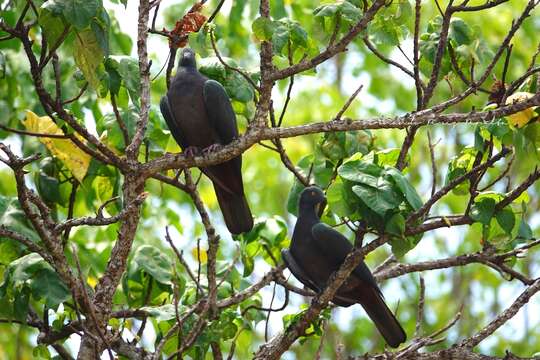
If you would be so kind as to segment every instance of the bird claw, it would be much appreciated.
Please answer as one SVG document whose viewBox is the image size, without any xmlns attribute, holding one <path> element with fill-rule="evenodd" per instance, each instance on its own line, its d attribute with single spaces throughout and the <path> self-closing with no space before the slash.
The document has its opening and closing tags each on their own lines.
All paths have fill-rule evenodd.
<svg viewBox="0 0 540 360">
<path fill-rule="evenodd" d="M 189 158 L 192 158 L 199 154 L 200 152 L 199 148 L 192 146 L 188 146 L 184 151 L 185 156 Z"/>
<path fill-rule="evenodd" d="M 209 146 L 202 150 L 203 154 L 205 154 L 205 155 L 219 150 L 222 146 L 223 145 L 219 144 L 216 143 Z"/>
</svg>

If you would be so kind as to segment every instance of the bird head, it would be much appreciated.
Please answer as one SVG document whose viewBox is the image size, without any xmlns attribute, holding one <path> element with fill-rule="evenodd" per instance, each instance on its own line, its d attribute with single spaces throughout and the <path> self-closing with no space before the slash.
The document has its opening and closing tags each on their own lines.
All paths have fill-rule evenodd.
<svg viewBox="0 0 540 360">
<path fill-rule="evenodd" d="M 179 66 L 184 67 L 192 68 L 196 68 L 196 63 L 195 52 L 190 48 L 184 48 L 181 53 L 179 62 Z"/>
<path fill-rule="evenodd" d="M 305 209 L 314 210 L 320 217 L 326 203 L 326 198 L 323 192 L 319 187 L 315 186 L 307 187 L 301 192 L 299 202 L 299 209 Z"/>
</svg>

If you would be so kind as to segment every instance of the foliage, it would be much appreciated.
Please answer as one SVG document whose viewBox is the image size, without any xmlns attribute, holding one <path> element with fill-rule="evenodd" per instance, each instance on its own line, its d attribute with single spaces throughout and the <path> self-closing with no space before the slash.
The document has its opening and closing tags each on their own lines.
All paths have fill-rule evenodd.
<svg viewBox="0 0 540 360">
<path fill-rule="evenodd" d="M 182 350 L 185 358 L 206 359 L 219 349 L 240 359 L 252 357 L 266 341 L 262 330 L 268 320 L 266 310 L 290 298 L 288 305 L 272 316 L 270 334 L 288 331 L 310 314 L 309 300 L 292 292 L 285 297 L 279 284 L 275 301 L 270 286 L 248 293 L 270 270 L 275 272 L 264 285 L 281 283 L 281 250 L 288 247 L 298 209 L 298 196 L 306 184 L 313 183 L 324 189 L 328 202 L 321 219 L 353 239 L 364 236 L 364 244 L 378 237 L 389 243 L 366 257 L 371 270 L 391 255 L 404 265 L 480 252 L 483 264 L 458 264 L 424 272 L 427 287 L 423 336 L 442 328 L 465 303 L 462 318 L 442 342 L 428 351 L 448 348 L 473 335 L 512 303 L 528 280 L 537 278 L 539 254 L 534 245 L 538 230 L 539 106 L 531 106 L 499 116 L 499 110 L 538 100 L 538 9 L 517 23 L 529 1 L 517 0 L 507 3 L 473 1 L 462 6 L 492 6 L 447 14 L 447 2 L 421 2 L 421 19 L 418 25 L 418 58 L 414 58 L 416 2 L 405 0 L 386 2 L 356 35 L 348 37 L 379 1 L 269 1 L 269 15 L 259 12 L 259 1 L 241 0 L 223 8 L 211 23 L 188 36 L 189 46 L 196 50 L 201 73 L 222 83 L 231 99 L 241 133 L 255 134 L 261 123 L 278 136 L 256 139 L 243 154 L 243 175 L 247 197 L 257 221 L 252 231 L 231 238 L 225 229 L 211 183 L 197 169 L 191 169 L 197 192 L 170 166 L 130 174 L 130 170 L 170 159 L 163 154 L 180 152 L 160 114 L 158 104 L 167 87 L 168 39 L 161 36 L 189 11 L 194 2 L 162 3 L 149 36 L 150 80 L 146 78 L 137 35 L 126 30 L 137 16 L 138 2 L 123 0 L 21 0 L 0 2 L 0 202 L 0 358 L 56 358 L 59 345 L 76 355 L 73 331 L 48 343 L 42 334 L 63 331 L 72 324 L 80 334 L 94 328 L 86 298 L 94 299 L 107 283 L 116 289 L 106 308 L 99 308 L 103 332 L 118 334 L 151 352 L 159 346 L 167 358 L 182 347 L 182 335 L 197 331 L 192 343 Z M 298 343 L 289 348 L 292 358 L 313 359 L 321 343 L 322 357 L 334 357 L 336 344 L 342 344 L 349 355 L 382 352 L 384 345 L 374 327 L 356 308 L 317 313 Z M 503 357 L 506 350 L 529 357 L 540 347 L 539 319 L 533 318 L 524 330 L 517 316 L 478 347 L 481 352 Z M 411 340 L 415 330 L 419 293 L 417 275 L 393 273 L 381 289 L 393 310 L 399 302 L 398 316 Z M 433 121 L 420 128 L 409 126 L 418 115 L 466 93 L 471 94 L 433 112 Z M 144 122 L 143 140 L 131 159 L 127 149 Z M 292 126 L 312 125 L 319 121 L 326 122 L 319 129 L 283 135 Z M 218 284 L 213 305 L 203 310 L 202 300 L 212 290 L 212 276 Z M 204 213 L 193 204 L 198 196 L 208 209 L 211 228 L 200 221 Z M 464 116 L 453 127 L 439 123 L 448 112 Z M 208 1 L 200 11 L 209 18 L 219 1 Z M 269 80 L 268 75 L 290 70 L 292 64 L 301 70 Z M 500 45 L 514 24 L 510 49 Z M 501 98 L 493 78 L 507 82 Z M 118 260 L 120 274 L 116 279 L 108 266 Z M 530 245 L 525 258 L 509 252 Z M 356 99 L 348 98 L 360 84 L 365 85 Z M 272 47 L 265 66 L 259 54 Z M 394 269 L 391 264 L 376 274 L 377 278 Z M 9 150 L 16 159 L 30 159 L 21 166 L 8 155 Z M 485 121 L 473 120 L 480 108 Z M 212 238 L 219 242 L 219 249 L 212 249 Z M 489 164 L 502 150 L 508 153 Z M 132 235 L 125 229 L 134 223 Z M 87 323 L 79 325 L 81 313 Z"/>
</svg>

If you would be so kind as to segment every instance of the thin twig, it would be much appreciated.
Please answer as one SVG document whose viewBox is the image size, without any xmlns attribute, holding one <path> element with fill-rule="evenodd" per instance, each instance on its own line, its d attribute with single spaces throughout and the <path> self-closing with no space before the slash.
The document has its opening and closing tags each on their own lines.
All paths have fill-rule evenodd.
<svg viewBox="0 0 540 360">
<path fill-rule="evenodd" d="M 195 277 L 189 266 L 183 256 L 183 253 L 178 250 L 176 246 L 175 246 L 169 233 L 169 228 L 167 225 L 165 228 L 166 234 L 165 238 L 166 240 L 170 245 L 174 252 L 177 257 L 178 260 L 182 265 L 193 282 L 195 283 L 200 296 L 203 296 L 204 291 L 201 287 L 199 282 Z"/>
<path fill-rule="evenodd" d="M 419 291 L 419 298 L 418 303 L 417 316 L 414 336 L 418 338 L 421 334 L 421 328 L 424 317 L 425 294 L 425 283 L 424 279 L 422 275 L 420 275 L 419 278 L 419 282 L 420 286 Z"/>
</svg>

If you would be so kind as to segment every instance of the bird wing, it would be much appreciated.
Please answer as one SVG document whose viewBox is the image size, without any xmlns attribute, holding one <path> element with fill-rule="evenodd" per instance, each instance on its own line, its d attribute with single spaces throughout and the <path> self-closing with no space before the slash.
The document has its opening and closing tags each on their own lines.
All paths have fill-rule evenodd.
<svg viewBox="0 0 540 360">
<path fill-rule="evenodd" d="M 287 267 L 291 272 L 300 282 L 314 291 L 319 293 L 320 288 L 313 282 L 296 261 L 293 256 L 291 252 L 287 249 L 283 249 L 281 252 L 282 257 Z"/>
<path fill-rule="evenodd" d="M 170 107 L 167 95 L 166 95 L 161 98 L 160 103 L 160 109 L 163 116 L 167 124 L 170 131 L 175 139 L 184 150 L 188 145 L 185 139 L 180 130 L 176 120 Z"/>
<path fill-rule="evenodd" d="M 203 90 L 203 97 L 206 110 L 210 124 L 212 125 L 221 139 L 223 144 L 227 144 L 238 137 L 238 132 L 235 114 L 228 96 L 224 88 L 219 82 L 212 80 L 207 80 L 204 85 Z"/>
<path fill-rule="evenodd" d="M 345 236 L 324 223 L 317 223 L 312 229 L 313 238 L 317 247 L 337 269 L 344 261 L 346 257 L 353 249 L 352 245 Z M 351 273 L 375 288 L 380 292 L 380 291 L 374 278 L 366 264 L 362 261 Z"/>
</svg>

